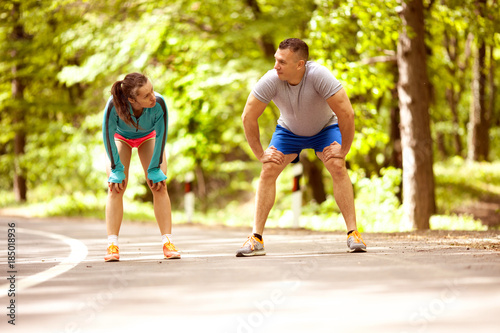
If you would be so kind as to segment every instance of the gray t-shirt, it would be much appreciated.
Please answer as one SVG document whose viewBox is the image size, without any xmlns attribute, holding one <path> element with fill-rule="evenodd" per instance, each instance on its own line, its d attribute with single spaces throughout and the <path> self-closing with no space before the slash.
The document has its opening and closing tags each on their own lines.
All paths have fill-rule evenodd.
<svg viewBox="0 0 500 333">
<path fill-rule="evenodd" d="M 267 72 L 257 83 L 252 91 L 252 93 L 258 100 L 268 104 L 272 99 L 280 111 L 280 117 L 277 123 L 297 135 L 304 136 L 314 136 L 326 127 L 337 123 L 337 118 L 325 100 L 337 93 L 342 88 L 341 84 L 326 67 L 311 61 L 306 62 L 306 71 L 301 81 L 298 85 L 294 86 L 285 81 L 281 81 L 274 69 Z"/>
</svg>

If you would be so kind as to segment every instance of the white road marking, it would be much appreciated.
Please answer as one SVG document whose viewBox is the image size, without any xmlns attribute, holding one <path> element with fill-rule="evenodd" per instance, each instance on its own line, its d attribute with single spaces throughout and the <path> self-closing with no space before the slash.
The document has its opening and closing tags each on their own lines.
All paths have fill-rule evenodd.
<svg viewBox="0 0 500 333">
<path fill-rule="evenodd" d="M 68 271 L 77 265 L 86 258 L 88 251 L 87 247 L 80 241 L 76 239 L 53 233 L 43 231 L 33 230 L 22 228 L 17 228 L 16 232 L 31 234 L 54 239 L 59 240 L 69 245 L 71 249 L 70 255 L 59 264 L 56 266 L 31 276 L 16 281 L 16 286 L 15 291 L 19 292 L 49 280 Z M 0 298 L 7 296 L 10 288 L 10 283 L 8 283 L 0 286 Z"/>
</svg>

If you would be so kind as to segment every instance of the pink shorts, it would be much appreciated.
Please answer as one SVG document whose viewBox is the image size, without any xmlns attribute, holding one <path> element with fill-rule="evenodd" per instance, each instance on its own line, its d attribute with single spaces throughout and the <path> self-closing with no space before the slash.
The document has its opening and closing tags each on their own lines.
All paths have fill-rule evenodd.
<svg viewBox="0 0 500 333">
<path fill-rule="evenodd" d="M 149 140 L 155 139 L 156 133 L 154 129 L 151 133 L 141 138 L 131 139 L 126 138 L 121 135 L 117 133 L 114 134 L 114 139 L 123 142 L 129 146 L 131 148 L 138 148 L 145 142 Z"/>
</svg>

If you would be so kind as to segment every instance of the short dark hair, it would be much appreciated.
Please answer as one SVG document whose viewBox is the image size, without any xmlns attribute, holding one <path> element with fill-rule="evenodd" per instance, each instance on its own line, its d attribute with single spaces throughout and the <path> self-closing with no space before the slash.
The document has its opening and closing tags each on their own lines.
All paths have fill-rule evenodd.
<svg viewBox="0 0 500 333">
<path fill-rule="evenodd" d="M 309 53 L 308 46 L 305 42 L 300 39 L 296 38 L 290 38 L 282 41 L 279 45 L 279 49 L 289 49 L 296 54 L 299 58 L 301 60 L 307 61 L 309 56 Z"/>
</svg>

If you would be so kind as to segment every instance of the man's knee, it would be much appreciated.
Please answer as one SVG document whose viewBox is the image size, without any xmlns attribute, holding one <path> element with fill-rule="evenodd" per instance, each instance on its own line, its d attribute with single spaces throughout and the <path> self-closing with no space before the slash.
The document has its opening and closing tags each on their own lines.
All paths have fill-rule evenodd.
<svg viewBox="0 0 500 333">
<path fill-rule="evenodd" d="M 270 180 L 272 181 L 277 179 L 282 170 L 281 166 L 275 163 L 270 162 L 268 163 L 264 163 L 262 166 L 260 177 L 261 180 Z"/>
<path fill-rule="evenodd" d="M 326 168 L 331 174 L 333 178 L 340 177 L 344 176 L 344 175 L 346 171 L 346 167 L 345 160 L 340 158 L 330 158 L 329 160 L 324 163 Z"/>
</svg>

